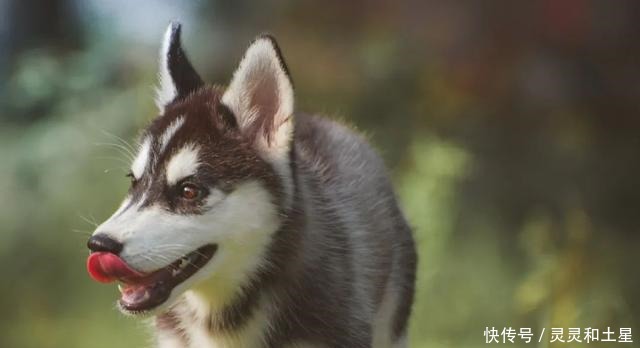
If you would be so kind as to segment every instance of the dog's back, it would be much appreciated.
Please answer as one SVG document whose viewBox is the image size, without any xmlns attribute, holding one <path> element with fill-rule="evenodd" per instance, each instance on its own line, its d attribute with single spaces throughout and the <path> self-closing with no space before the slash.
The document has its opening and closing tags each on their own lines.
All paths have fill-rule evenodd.
<svg viewBox="0 0 640 348">
<path fill-rule="evenodd" d="M 288 328 L 280 333 L 291 339 L 297 337 L 301 341 L 321 341 L 332 347 L 391 347 L 405 338 L 408 318 L 413 298 L 416 262 L 416 254 L 411 232 L 398 206 L 382 160 L 361 137 L 345 127 L 325 118 L 301 114 L 296 116 L 293 152 L 296 194 L 293 207 L 304 215 L 300 244 L 301 265 L 290 280 L 274 295 L 285 304 L 281 318 L 283 327 Z"/>
</svg>

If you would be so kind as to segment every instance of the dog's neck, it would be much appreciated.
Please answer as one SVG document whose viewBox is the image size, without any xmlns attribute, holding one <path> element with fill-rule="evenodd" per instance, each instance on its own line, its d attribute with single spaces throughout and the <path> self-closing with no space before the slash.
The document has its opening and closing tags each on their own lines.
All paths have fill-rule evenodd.
<svg viewBox="0 0 640 348">
<path fill-rule="evenodd" d="M 251 316 L 244 321 L 242 325 L 236 328 L 226 330 L 222 330 L 221 326 L 230 325 L 229 321 L 234 320 L 232 317 L 224 318 L 212 313 L 211 309 L 205 298 L 194 291 L 188 291 L 176 301 L 170 309 L 156 317 L 155 324 L 157 333 L 158 347 L 162 348 L 211 347 L 260 347 L 267 329 L 268 319 L 263 306 L 258 305 L 251 312 Z"/>
</svg>

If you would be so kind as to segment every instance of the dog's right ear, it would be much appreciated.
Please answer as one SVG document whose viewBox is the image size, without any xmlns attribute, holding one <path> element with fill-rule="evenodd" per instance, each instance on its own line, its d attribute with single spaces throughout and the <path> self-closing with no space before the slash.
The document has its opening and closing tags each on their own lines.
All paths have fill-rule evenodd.
<svg viewBox="0 0 640 348">
<path fill-rule="evenodd" d="M 204 83 L 189 61 L 181 45 L 181 24 L 177 22 L 171 22 L 165 33 L 159 59 L 159 85 L 157 89 L 156 102 L 161 114 L 164 112 L 165 106 L 175 100 L 186 96 L 204 85 Z"/>
<path fill-rule="evenodd" d="M 264 155 L 271 158 L 278 158 L 285 162 L 288 158 L 293 132 L 293 121 L 294 101 L 293 86 L 285 63 L 275 39 L 268 35 L 262 35 L 255 39 L 247 50 L 222 98 L 223 103 L 234 113 L 240 130 L 245 133 Z"/>
</svg>

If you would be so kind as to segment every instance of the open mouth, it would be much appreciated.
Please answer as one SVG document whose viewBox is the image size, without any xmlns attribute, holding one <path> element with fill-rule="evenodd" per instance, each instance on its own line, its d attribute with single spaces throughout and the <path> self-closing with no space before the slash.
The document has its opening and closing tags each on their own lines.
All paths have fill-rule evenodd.
<svg viewBox="0 0 640 348">
<path fill-rule="evenodd" d="M 160 305 L 169 299 L 172 290 L 181 283 L 192 276 L 212 258 L 217 249 L 217 245 L 206 245 L 184 256 L 165 267 L 149 273 L 143 273 L 133 269 L 129 266 L 117 255 L 106 252 L 92 252 L 87 261 L 87 268 L 89 273 L 94 280 L 105 283 L 116 281 L 120 282 L 119 288 L 121 295 L 119 302 L 120 307 L 126 311 L 136 313 L 148 311 Z"/>
</svg>

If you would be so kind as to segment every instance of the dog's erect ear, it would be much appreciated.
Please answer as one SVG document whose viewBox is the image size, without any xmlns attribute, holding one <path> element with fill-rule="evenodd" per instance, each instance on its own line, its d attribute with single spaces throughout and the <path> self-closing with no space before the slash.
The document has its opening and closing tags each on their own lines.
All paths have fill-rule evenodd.
<svg viewBox="0 0 640 348">
<path fill-rule="evenodd" d="M 202 80 L 189 61 L 181 45 L 181 24 L 177 22 L 172 22 L 166 30 L 163 41 L 159 59 L 159 85 L 157 89 L 156 103 L 162 114 L 164 107 L 177 98 L 183 97 L 203 86 L 204 84 Z"/>
<path fill-rule="evenodd" d="M 237 118 L 237 122 L 242 132 L 253 140 L 258 149 L 273 160 L 284 160 L 288 155 L 293 128 L 292 116 L 294 107 L 293 87 L 284 61 L 274 38 L 267 35 L 263 35 L 254 40 L 246 52 L 236 71 L 230 84 L 222 98 L 223 103 L 231 109 Z"/>
</svg>

